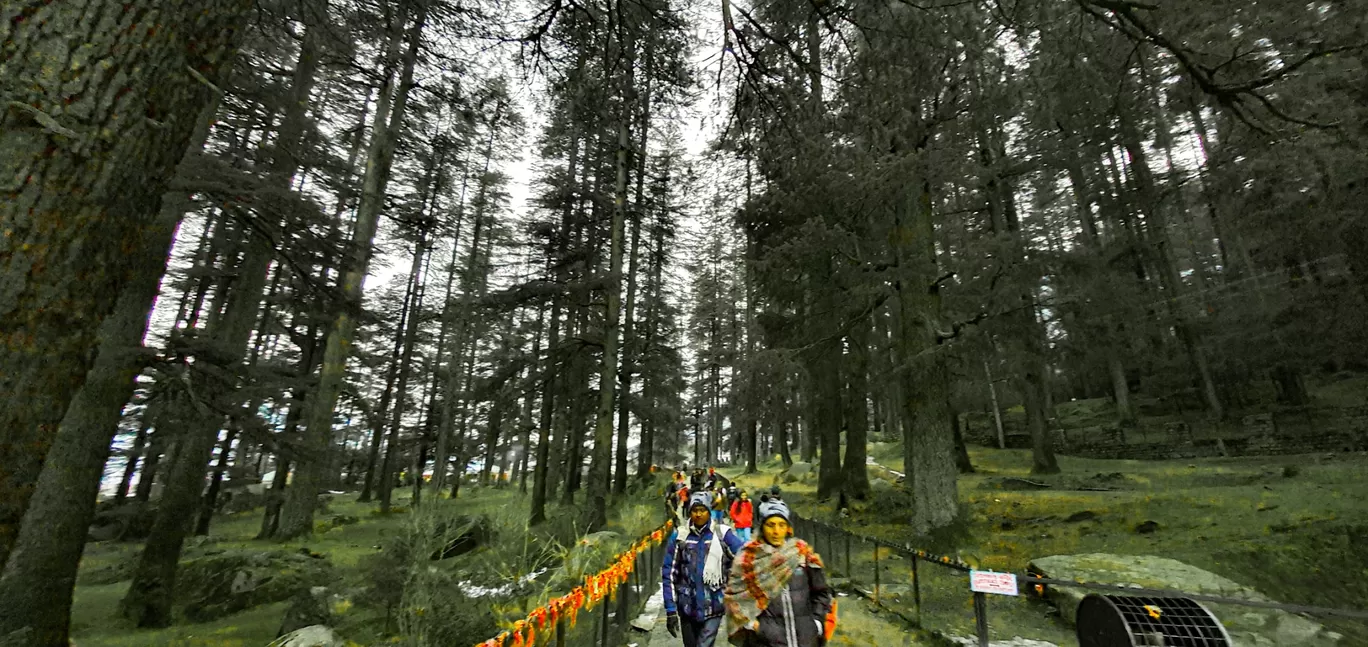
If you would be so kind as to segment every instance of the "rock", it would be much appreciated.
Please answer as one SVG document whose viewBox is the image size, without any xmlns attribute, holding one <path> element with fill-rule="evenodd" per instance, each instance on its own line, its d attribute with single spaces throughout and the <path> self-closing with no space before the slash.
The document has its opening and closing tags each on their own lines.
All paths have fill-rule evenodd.
<svg viewBox="0 0 1368 647">
<path fill-rule="evenodd" d="M 1156 522 L 1151 520 L 1147 520 L 1135 526 L 1134 531 L 1138 534 L 1150 534 L 1156 532 L 1159 528 L 1159 524 Z"/>
<path fill-rule="evenodd" d="M 137 500 L 117 505 L 111 503 L 102 505 L 97 511 L 89 530 L 89 540 L 94 541 L 139 541 L 147 538 L 155 520 L 156 508 Z"/>
<path fill-rule="evenodd" d="M 223 500 L 220 500 L 219 511 L 225 514 L 235 514 L 250 511 L 261 507 L 265 505 L 268 497 L 264 489 L 258 493 L 253 488 L 257 485 L 268 487 L 264 484 L 256 484 L 225 491 Z"/>
<path fill-rule="evenodd" d="M 333 529 L 358 523 L 360 520 L 356 516 L 340 514 L 338 515 L 334 515 L 328 518 L 325 523 L 329 529 Z"/>
<path fill-rule="evenodd" d="M 450 523 L 438 524 L 437 537 L 444 542 L 441 548 L 433 552 L 429 559 L 436 561 L 463 555 L 492 540 L 496 534 L 488 518 L 481 517 L 460 517 Z"/>
<path fill-rule="evenodd" d="M 1093 520 L 1097 518 L 1097 513 L 1088 510 L 1084 510 L 1075 513 L 1066 518 L 1065 521 L 1071 523 Z"/>
<path fill-rule="evenodd" d="M 1031 571 L 1053 579 L 1074 580 L 1122 586 L 1177 590 L 1190 593 L 1256 601 L 1272 601 L 1256 590 L 1215 574 L 1175 560 L 1154 556 L 1119 555 L 1095 553 L 1091 554 L 1049 556 L 1033 560 L 1029 567 Z M 1237 647 L 1335 647 L 1340 644 L 1340 636 L 1311 620 L 1280 610 L 1202 602 L 1224 624 Z M 1047 599 L 1058 607 L 1061 617 L 1071 625 L 1075 622 L 1077 605 L 1089 591 L 1069 587 L 1049 586 L 1046 590 Z"/>
<path fill-rule="evenodd" d="M 282 620 L 281 626 L 277 633 L 278 638 L 303 628 L 320 625 L 328 625 L 332 623 L 332 615 L 330 609 L 331 597 L 327 588 L 322 586 L 315 586 L 292 597 Z"/>
<path fill-rule="evenodd" d="M 331 628 L 321 625 L 316 625 L 303 628 L 281 637 L 270 643 L 268 647 L 343 647 L 344 643 L 337 637 Z"/>
<path fill-rule="evenodd" d="M 311 587 L 325 585 L 333 580 L 332 566 L 327 560 L 289 552 L 227 551 L 219 554 L 184 561 L 178 570 L 176 590 L 185 617 L 194 622 L 205 622 L 256 606 L 287 600 L 302 592 L 307 593 Z"/>
<path fill-rule="evenodd" d="M 1018 636 L 1006 641 L 990 641 L 990 647 L 1059 647 L 1054 643 L 1023 638 Z M 947 640 L 956 645 L 962 645 L 966 647 L 978 647 L 979 643 L 977 639 L 973 637 L 953 636 L 946 636 Z"/>
<path fill-rule="evenodd" d="M 796 462 L 783 473 L 783 482 L 787 484 L 808 480 L 814 472 L 812 463 Z"/>
</svg>

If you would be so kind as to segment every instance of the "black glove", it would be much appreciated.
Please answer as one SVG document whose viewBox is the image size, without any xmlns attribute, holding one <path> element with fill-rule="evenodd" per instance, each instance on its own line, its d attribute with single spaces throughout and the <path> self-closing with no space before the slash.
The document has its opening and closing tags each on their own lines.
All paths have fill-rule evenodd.
<svg viewBox="0 0 1368 647">
<path fill-rule="evenodd" d="M 666 624 L 668 633 L 674 638 L 679 638 L 680 628 L 679 618 L 675 615 L 667 615 Z"/>
</svg>

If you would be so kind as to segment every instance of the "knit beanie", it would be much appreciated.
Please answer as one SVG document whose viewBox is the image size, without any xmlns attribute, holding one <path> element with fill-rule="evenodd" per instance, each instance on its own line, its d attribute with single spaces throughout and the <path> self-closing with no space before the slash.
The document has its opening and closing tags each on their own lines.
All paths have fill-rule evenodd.
<svg viewBox="0 0 1368 647">
<path fill-rule="evenodd" d="M 792 522 L 789 508 L 783 501 L 770 499 L 761 503 L 758 510 L 761 525 L 769 518 L 775 516 L 780 516 L 787 522 Z"/>
<path fill-rule="evenodd" d="M 698 491 L 691 494 L 690 496 L 686 513 L 690 511 L 695 507 L 700 505 L 706 508 L 710 511 L 712 510 L 712 495 L 705 491 Z"/>
</svg>

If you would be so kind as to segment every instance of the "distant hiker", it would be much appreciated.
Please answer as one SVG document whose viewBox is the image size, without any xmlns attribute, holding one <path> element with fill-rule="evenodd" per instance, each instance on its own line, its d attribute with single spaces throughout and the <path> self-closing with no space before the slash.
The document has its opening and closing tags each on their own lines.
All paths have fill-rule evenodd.
<svg viewBox="0 0 1368 647">
<path fill-rule="evenodd" d="M 678 518 L 677 510 L 682 504 L 683 500 L 687 498 L 687 494 L 683 494 L 683 499 L 681 497 L 681 492 L 687 492 L 687 487 L 684 483 L 683 473 L 675 472 L 671 482 L 667 487 L 665 492 L 664 501 L 667 510 L 672 516 L 676 517 L 676 523 L 682 523 L 682 519 Z"/>
<path fill-rule="evenodd" d="M 714 467 L 708 467 L 708 475 L 705 484 L 705 488 L 710 490 L 715 489 L 718 483 L 719 478 Z"/>
<path fill-rule="evenodd" d="M 727 506 L 725 498 L 719 490 L 714 490 L 712 494 L 713 498 L 711 503 L 712 509 L 713 520 L 719 523 L 724 521 L 724 516 L 727 512 Z"/>
<path fill-rule="evenodd" d="M 738 534 L 748 544 L 752 538 L 753 505 L 747 493 L 741 491 L 736 501 L 731 504 L 729 512 L 733 524 Z"/>
<path fill-rule="evenodd" d="M 723 598 L 727 575 L 731 571 L 733 558 L 745 545 L 731 527 L 711 521 L 711 496 L 705 492 L 697 492 L 689 499 L 687 524 L 670 533 L 664 552 L 662 571 L 662 593 L 667 619 L 667 629 L 672 637 L 679 638 L 682 630 L 684 647 L 712 647 L 718 635 L 724 613 Z"/>
<path fill-rule="evenodd" d="M 760 505 L 761 539 L 747 543 L 734 562 L 724 599 L 727 615 L 727 632 L 729 643 L 743 647 L 820 647 L 826 644 L 835 628 L 836 609 L 832 594 L 827 585 L 820 556 L 804 541 L 793 538 L 789 508 L 781 501 L 772 499 Z"/>
<path fill-rule="evenodd" d="M 699 491 L 705 489 L 705 483 L 704 472 L 700 469 L 696 469 L 690 477 L 690 490 Z"/>
</svg>

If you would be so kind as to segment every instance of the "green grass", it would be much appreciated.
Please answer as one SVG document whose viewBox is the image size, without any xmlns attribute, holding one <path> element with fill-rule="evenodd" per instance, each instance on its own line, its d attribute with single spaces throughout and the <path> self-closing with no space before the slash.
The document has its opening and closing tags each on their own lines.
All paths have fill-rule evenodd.
<svg viewBox="0 0 1368 647">
<path fill-rule="evenodd" d="M 1368 609 L 1368 543 L 1363 538 L 1368 532 L 1368 455 L 1258 457 L 1154 462 L 1059 457 L 1063 474 L 1039 478 L 1029 475 L 1029 451 L 970 448 L 977 473 L 960 477 L 959 490 L 964 513 L 961 526 L 942 538 L 911 539 L 905 532 L 906 509 L 897 490 L 877 492 L 870 502 L 857 502 L 846 525 L 857 533 L 958 553 L 966 562 L 989 569 L 1019 571 L 1034 557 L 1093 552 L 1157 555 L 1176 559 L 1250 585 L 1279 601 Z M 1020 636 L 1073 645 L 1072 630 L 1053 618 L 1042 602 L 994 597 L 989 607 L 994 640 Z M 921 570 L 925 627 L 971 636 L 973 617 L 964 579 Z M 910 571 L 906 562 L 881 554 L 882 582 L 889 587 L 890 604 L 911 610 Z M 806 516 L 835 520 L 834 502 L 814 502 L 814 481 L 783 486 L 785 495 Z M 852 547 L 852 567 L 861 583 L 873 582 L 873 553 L 867 546 Z M 902 471 L 900 447 L 876 444 L 870 450 L 878 463 Z M 1323 621 L 1348 636 L 1346 644 L 1368 644 L 1368 630 L 1356 623 Z M 1054 485 L 1051 489 L 1024 491 L 999 489 L 1007 477 L 1028 478 Z M 736 477 L 749 487 L 767 486 L 777 478 L 776 470 Z M 1158 532 L 1138 535 L 1133 528 L 1143 521 L 1158 522 Z M 1083 510 L 1097 514 L 1094 520 L 1070 523 L 1064 519 Z M 825 559 L 844 565 L 843 546 L 837 545 Z M 1113 487 L 1115 491 L 1068 490 L 1080 484 Z M 871 477 L 887 473 L 871 468 Z"/>
</svg>

